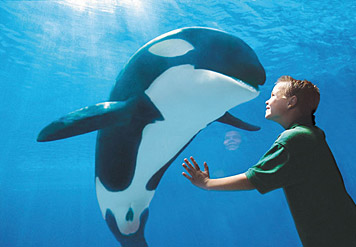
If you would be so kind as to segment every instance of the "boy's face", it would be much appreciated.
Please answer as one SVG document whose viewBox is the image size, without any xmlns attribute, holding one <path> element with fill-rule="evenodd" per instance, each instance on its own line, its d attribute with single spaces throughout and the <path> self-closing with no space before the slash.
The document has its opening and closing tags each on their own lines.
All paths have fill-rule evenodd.
<svg viewBox="0 0 356 247">
<path fill-rule="evenodd" d="M 265 117 L 266 119 L 274 121 L 278 123 L 282 123 L 279 121 L 281 120 L 283 115 L 287 112 L 288 108 L 288 100 L 285 94 L 286 83 L 281 82 L 277 84 L 276 84 L 272 91 L 270 99 L 266 101 L 266 108 Z"/>
</svg>

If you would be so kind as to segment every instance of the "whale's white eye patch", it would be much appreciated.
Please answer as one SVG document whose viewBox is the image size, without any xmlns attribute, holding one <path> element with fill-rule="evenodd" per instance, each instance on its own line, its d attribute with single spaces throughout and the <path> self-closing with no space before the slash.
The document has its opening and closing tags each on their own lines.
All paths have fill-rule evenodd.
<svg viewBox="0 0 356 247">
<path fill-rule="evenodd" d="M 165 40 L 156 44 L 155 44 L 149 48 L 149 52 L 150 52 L 158 56 L 167 57 L 173 57 L 180 56 L 185 54 L 191 50 L 195 49 L 194 48 L 190 43 L 184 40 L 180 39 L 168 39 L 170 40 Z"/>
</svg>

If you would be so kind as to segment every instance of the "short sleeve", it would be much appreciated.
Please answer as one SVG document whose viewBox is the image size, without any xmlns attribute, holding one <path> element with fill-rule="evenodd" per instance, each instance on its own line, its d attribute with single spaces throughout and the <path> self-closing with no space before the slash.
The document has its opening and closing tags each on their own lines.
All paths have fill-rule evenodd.
<svg viewBox="0 0 356 247">
<path fill-rule="evenodd" d="M 294 182 L 293 175 L 294 166 L 290 159 L 290 155 L 286 147 L 279 143 L 275 143 L 259 161 L 257 164 L 252 167 L 245 173 L 248 179 L 256 188 L 259 192 L 263 194 L 273 190 L 279 188 L 292 184 Z"/>
</svg>

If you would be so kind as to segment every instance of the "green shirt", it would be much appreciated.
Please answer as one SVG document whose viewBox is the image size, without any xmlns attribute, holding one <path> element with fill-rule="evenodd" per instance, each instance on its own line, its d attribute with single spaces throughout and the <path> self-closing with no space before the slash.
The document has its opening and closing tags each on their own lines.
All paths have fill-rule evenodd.
<svg viewBox="0 0 356 247">
<path fill-rule="evenodd" d="M 278 188 L 283 188 L 300 237 L 304 246 L 310 246 L 314 247 L 325 246 L 356 246 L 356 205 L 346 191 L 342 178 L 333 156 L 325 140 L 325 135 L 323 131 L 315 126 L 306 126 L 295 124 L 289 129 L 283 132 L 274 143 L 270 149 L 259 161 L 256 165 L 249 169 L 246 173 L 247 177 L 260 193 L 265 193 Z"/>
</svg>

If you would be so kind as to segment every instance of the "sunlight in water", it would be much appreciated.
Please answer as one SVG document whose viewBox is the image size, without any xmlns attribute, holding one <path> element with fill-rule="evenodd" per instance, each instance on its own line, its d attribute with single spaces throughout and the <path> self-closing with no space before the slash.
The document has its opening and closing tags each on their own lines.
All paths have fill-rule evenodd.
<svg viewBox="0 0 356 247">
<path fill-rule="evenodd" d="M 143 5 L 141 1 L 142 0 L 88 0 L 66 0 L 64 1 L 59 3 L 71 6 L 74 9 L 81 12 L 86 11 L 90 12 L 92 9 L 99 10 L 103 12 L 114 13 L 115 9 L 118 7 L 123 7 L 130 8 L 135 10 L 135 12 L 141 12 L 143 9 Z"/>
</svg>

